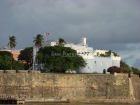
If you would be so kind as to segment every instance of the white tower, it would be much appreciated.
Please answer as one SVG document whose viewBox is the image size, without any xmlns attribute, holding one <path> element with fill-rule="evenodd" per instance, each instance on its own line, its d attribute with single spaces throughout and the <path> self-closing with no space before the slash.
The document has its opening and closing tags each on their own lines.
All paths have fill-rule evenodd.
<svg viewBox="0 0 140 105">
<path fill-rule="evenodd" d="M 81 40 L 81 44 L 84 46 L 86 46 L 86 38 L 84 36 Z"/>
</svg>

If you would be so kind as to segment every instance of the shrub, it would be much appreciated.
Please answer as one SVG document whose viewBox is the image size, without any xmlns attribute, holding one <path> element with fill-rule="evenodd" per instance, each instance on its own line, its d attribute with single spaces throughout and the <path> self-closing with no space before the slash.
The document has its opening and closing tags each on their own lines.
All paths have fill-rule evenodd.
<svg viewBox="0 0 140 105">
<path fill-rule="evenodd" d="M 109 67 L 107 70 L 107 72 L 112 72 L 110 73 L 114 72 L 119 73 L 123 71 L 123 68 L 122 68 L 115 66 L 111 66 L 113 67 Z"/>
</svg>

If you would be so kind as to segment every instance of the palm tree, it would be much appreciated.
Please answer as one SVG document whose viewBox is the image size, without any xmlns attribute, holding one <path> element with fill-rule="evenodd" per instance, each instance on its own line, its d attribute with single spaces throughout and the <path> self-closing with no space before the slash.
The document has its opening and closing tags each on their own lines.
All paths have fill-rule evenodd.
<svg viewBox="0 0 140 105">
<path fill-rule="evenodd" d="M 42 47 L 44 40 L 43 36 L 40 34 L 38 34 L 35 38 L 34 36 L 34 41 L 33 41 L 35 44 L 35 46 L 40 47 Z"/>
<path fill-rule="evenodd" d="M 59 38 L 58 45 L 59 46 L 64 46 L 64 44 L 66 44 L 65 40 L 61 38 Z"/>
<path fill-rule="evenodd" d="M 33 43 L 35 43 L 36 48 L 36 52 L 37 54 L 38 48 L 42 47 L 44 40 L 43 36 L 41 34 L 37 34 L 36 37 L 34 37 Z M 34 59 L 33 64 L 33 68 L 34 70 L 34 65 L 36 61 L 35 60 L 34 58 L 33 61 Z M 36 53 L 34 56 L 36 57 Z"/>
<path fill-rule="evenodd" d="M 11 71 L 12 69 L 12 49 L 16 46 L 17 42 L 16 41 L 16 37 L 15 36 L 11 36 L 11 38 L 9 35 L 9 42 L 7 46 L 9 46 L 11 50 Z"/>
</svg>

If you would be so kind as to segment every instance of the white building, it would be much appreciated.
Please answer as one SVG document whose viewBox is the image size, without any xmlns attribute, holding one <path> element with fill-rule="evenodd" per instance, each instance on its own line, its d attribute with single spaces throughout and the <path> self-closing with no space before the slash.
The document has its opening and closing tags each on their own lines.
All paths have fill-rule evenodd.
<svg viewBox="0 0 140 105">
<path fill-rule="evenodd" d="M 88 47 L 87 43 L 86 42 L 86 38 L 82 38 L 80 42 L 81 43 L 76 44 L 72 43 L 67 43 L 63 46 L 65 47 L 69 47 L 77 51 L 77 54 L 82 56 L 85 60 L 87 63 L 86 67 L 82 68 L 79 68 L 79 70 L 75 70 L 79 73 L 95 73 L 93 72 L 103 73 L 104 68 L 105 70 L 109 69 L 107 68 L 111 66 L 116 66 L 120 67 L 120 63 L 121 57 L 115 57 L 113 54 L 113 52 L 110 57 L 102 57 L 98 55 L 101 54 L 105 54 L 105 52 L 109 51 L 107 50 L 95 50 L 91 47 Z M 53 46 L 57 44 L 57 42 L 55 41 L 51 41 L 50 43 L 43 45 L 46 46 Z M 34 47 L 33 46 L 34 50 L 33 48 L 34 53 L 32 54 L 34 54 L 33 61 L 35 61 L 36 52 L 38 51 L 38 48 Z"/>
</svg>

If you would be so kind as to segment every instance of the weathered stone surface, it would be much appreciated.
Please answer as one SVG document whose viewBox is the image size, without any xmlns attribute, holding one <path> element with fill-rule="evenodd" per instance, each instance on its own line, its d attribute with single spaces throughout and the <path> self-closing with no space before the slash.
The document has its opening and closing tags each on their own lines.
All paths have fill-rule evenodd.
<svg viewBox="0 0 140 105">
<path fill-rule="evenodd" d="M 134 75 L 129 79 L 127 74 L 116 75 L 102 74 L 51 74 L 35 72 L 35 71 L 28 73 L 28 71 L 22 71 L 18 73 L 9 73 L 11 72 L 5 73 L 0 73 L 0 97 L 6 97 L 10 96 L 16 98 L 27 98 L 34 99 L 38 98 L 53 99 L 57 100 L 64 99 L 94 99 L 92 98 L 99 99 L 126 99 L 133 98 L 135 97 L 136 99 L 140 98 L 140 80 L 138 76 Z M 132 86 L 130 86 L 130 83 L 132 83 Z"/>
</svg>

